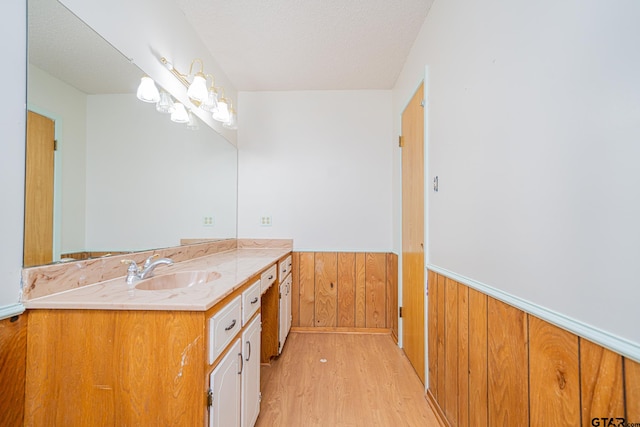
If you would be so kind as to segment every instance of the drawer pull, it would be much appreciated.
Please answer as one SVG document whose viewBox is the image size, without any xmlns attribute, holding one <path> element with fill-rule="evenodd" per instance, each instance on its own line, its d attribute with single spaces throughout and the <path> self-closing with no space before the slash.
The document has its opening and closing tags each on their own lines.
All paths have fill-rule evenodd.
<svg viewBox="0 0 640 427">
<path fill-rule="evenodd" d="M 234 320 L 230 323 L 230 325 L 225 328 L 225 331 L 229 331 L 229 330 L 233 329 L 236 324 L 236 319 L 232 319 Z"/>
<path fill-rule="evenodd" d="M 256 296 L 250 303 L 250 304 L 254 304 L 258 302 L 258 297 Z"/>
<path fill-rule="evenodd" d="M 274 277 L 275 276 L 271 275 L 268 277 L 268 280 L 272 280 Z"/>
</svg>

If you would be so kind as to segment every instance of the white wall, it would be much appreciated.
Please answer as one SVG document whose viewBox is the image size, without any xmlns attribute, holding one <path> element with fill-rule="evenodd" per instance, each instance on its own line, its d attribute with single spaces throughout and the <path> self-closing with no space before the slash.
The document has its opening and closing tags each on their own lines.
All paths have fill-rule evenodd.
<svg viewBox="0 0 640 427">
<path fill-rule="evenodd" d="M 26 1 L 0 2 L 0 46 L 5 64 L 2 74 L 6 84 L 3 85 L 3 101 L 0 105 L 0 145 L 3 151 L 0 160 L 0 237 L 0 318 L 8 317 L 24 310 L 19 304 L 20 280 L 22 261 L 23 234 L 24 178 L 25 147 L 26 65 Z"/>
<path fill-rule="evenodd" d="M 56 174 L 54 225 L 54 254 L 83 251 L 85 247 L 85 219 L 86 123 L 86 94 L 61 81 L 35 66 L 29 64 L 28 94 L 28 109 L 54 120 L 55 124 L 57 145 L 55 170 Z"/>
<path fill-rule="evenodd" d="M 239 237 L 274 238 L 293 238 L 295 250 L 332 251 L 389 251 L 391 247 L 391 180 L 392 172 L 391 91 L 303 91 L 299 92 L 242 92 L 239 96 L 240 108 L 238 137 L 239 155 Z M 260 219 L 264 214 L 272 217 L 272 227 L 261 227 Z"/>
<path fill-rule="evenodd" d="M 569 319 L 567 325 L 581 325 L 629 345 L 635 359 L 640 357 L 640 310 L 640 225 L 640 166 L 640 57 L 637 46 L 640 35 L 640 3 L 634 0 L 597 1 L 593 0 L 520 2 L 506 1 L 435 0 L 394 90 L 394 130 L 399 128 L 400 112 L 428 68 L 428 181 L 439 175 L 440 192 L 428 191 L 429 263 Z"/>
<path fill-rule="evenodd" d="M 171 122 L 168 115 L 158 113 L 154 105 L 141 102 L 132 94 L 116 95 L 89 95 L 87 104 L 86 250 L 137 250 L 178 245 L 181 238 L 234 238 L 236 234 L 237 178 L 237 149 L 203 123 L 197 131 L 188 130 L 185 125 Z M 214 226 L 203 226 L 203 216 L 214 216 Z"/>
</svg>

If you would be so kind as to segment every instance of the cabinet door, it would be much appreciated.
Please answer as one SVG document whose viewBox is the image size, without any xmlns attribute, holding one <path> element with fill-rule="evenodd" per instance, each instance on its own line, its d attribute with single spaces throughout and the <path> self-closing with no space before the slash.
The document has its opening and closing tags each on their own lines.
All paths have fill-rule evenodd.
<svg viewBox="0 0 640 427">
<path fill-rule="evenodd" d="M 243 333 L 242 338 L 243 365 L 242 378 L 242 427 L 253 427 L 258 417 L 260 409 L 260 365 L 261 323 L 261 317 L 259 314 L 247 327 Z"/>
<path fill-rule="evenodd" d="M 286 303 L 287 307 L 286 311 L 287 315 L 286 319 L 285 340 L 291 328 L 292 324 L 292 313 L 291 309 L 292 301 L 292 277 L 290 274 L 286 282 L 287 287 L 286 288 L 287 292 L 286 297 Z"/>
<path fill-rule="evenodd" d="M 291 292 L 292 278 L 290 274 L 280 286 L 280 297 L 279 320 L 279 355 L 281 352 L 292 324 L 291 305 L 292 292 Z"/>
<path fill-rule="evenodd" d="M 286 326 L 287 328 L 287 297 L 286 293 L 287 287 L 286 281 L 280 284 L 279 292 L 279 330 L 278 339 L 279 343 L 278 354 L 282 352 L 287 333 Z"/>
<path fill-rule="evenodd" d="M 212 398 L 212 404 L 209 408 L 209 423 L 210 427 L 240 427 L 240 422 L 241 410 L 240 406 L 241 396 L 241 341 L 237 339 L 222 360 L 210 375 L 210 387 Z"/>
</svg>

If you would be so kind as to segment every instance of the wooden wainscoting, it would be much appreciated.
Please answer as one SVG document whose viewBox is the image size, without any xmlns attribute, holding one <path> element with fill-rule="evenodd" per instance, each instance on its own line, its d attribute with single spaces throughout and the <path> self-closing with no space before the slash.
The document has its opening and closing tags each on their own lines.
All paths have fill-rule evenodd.
<svg viewBox="0 0 640 427">
<path fill-rule="evenodd" d="M 292 326 L 300 328 L 390 329 L 397 342 L 398 331 L 398 297 L 397 293 L 398 261 L 397 255 L 392 253 L 336 252 L 293 252 Z"/>
<path fill-rule="evenodd" d="M 640 364 L 446 277 L 429 271 L 429 383 L 428 398 L 453 427 L 510 425 L 555 426 L 591 426 L 594 418 L 625 418 L 628 424 L 640 423 Z M 600 425 L 609 425 L 600 419 Z"/>
<path fill-rule="evenodd" d="M 1 392 L 0 405 L 0 426 L 7 427 L 17 427 L 23 425 L 25 402 L 26 349 L 27 345 L 27 315 L 23 314 L 9 319 L 0 320 L 0 388 Z"/>
</svg>

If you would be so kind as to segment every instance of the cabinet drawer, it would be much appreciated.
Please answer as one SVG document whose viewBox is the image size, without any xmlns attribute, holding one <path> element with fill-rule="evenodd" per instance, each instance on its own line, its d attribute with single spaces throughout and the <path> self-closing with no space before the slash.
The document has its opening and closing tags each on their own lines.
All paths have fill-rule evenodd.
<svg viewBox="0 0 640 427">
<path fill-rule="evenodd" d="M 261 275 L 261 293 L 263 293 L 275 282 L 277 274 L 277 265 L 275 264 L 266 271 Z"/>
<path fill-rule="evenodd" d="M 241 297 L 238 296 L 212 317 L 209 320 L 209 364 L 212 364 L 234 337 L 241 328 L 242 310 Z"/>
<path fill-rule="evenodd" d="M 257 281 L 242 293 L 242 324 L 243 326 L 250 320 L 253 315 L 258 309 L 261 303 L 261 281 Z"/>
<path fill-rule="evenodd" d="M 291 271 L 292 267 L 292 259 L 290 254 L 288 257 L 278 263 L 279 271 L 279 281 L 282 282 L 287 276 Z"/>
</svg>

